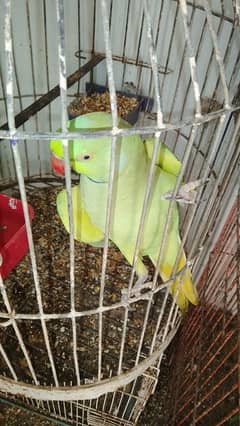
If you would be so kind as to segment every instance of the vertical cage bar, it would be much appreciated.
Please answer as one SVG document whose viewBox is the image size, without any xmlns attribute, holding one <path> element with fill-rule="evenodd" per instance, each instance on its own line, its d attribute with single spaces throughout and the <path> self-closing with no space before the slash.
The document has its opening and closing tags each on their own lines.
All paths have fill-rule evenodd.
<svg viewBox="0 0 240 426">
<path fill-rule="evenodd" d="M 84 426 L 85 422 L 85 402 L 83 399 L 82 404 L 82 421 L 81 422 L 82 426 Z"/>
<path fill-rule="evenodd" d="M 103 254 L 100 289 L 99 304 L 100 309 L 103 305 L 104 293 L 108 251 L 108 244 L 110 229 L 110 225 L 112 205 L 112 199 L 114 183 L 116 155 L 116 148 L 118 124 L 117 107 L 115 84 L 114 80 L 113 69 L 112 55 L 110 38 L 109 27 L 109 20 L 107 10 L 107 5 L 105 0 L 101 0 L 101 8 L 103 25 L 106 56 L 106 62 L 108 79 L 110 96 L 110 100 L 112 119 L 112 126 L 113 134 L 111 146 L 111 155 L 109 175 L 108 186 L 107 202 L 104 245 Z M 99 312 L 99 334 L 98 357 L 98 380 L 101 380 L 102 360 L 102 343 L 103 321 L 103 316 L 102 312 Z"/>
<path fill-rule="evenodd" d="M 233 3 L 235 11 L 236 16 L 237 15 L 239 21 L 240 17 L 240 0 L 234 0 Z"/>
<path fill-rule="evenodd" d="M 203 185 L 207 182 L 208 174 L 209 174 L 210 166 L 216 152 L 216 151 L 225 121 L 226 115 L 226 113 L 220 117 L 218 126 L 216 134 L 216 136 L 212 145 L 207 167 L 203 176 L 202 181 Z M 203 188 L 200 189 L 196 199 L 195 204 L 192 210 L 192 213 L 190 217 L 189 223 L 193 220 L 194 214 L 196 210 L 198 205 L 199 205 L 204 186 L 201 187 Z M 167 322 L 163 339 L 166 337 L 166 332 L 167 334 L 170 324 L 170 318 L 171 318 L 173 314 L 174 304 L 172 304 L 169 314 L 169 319 Z M 187 237 L 188 231 L 188 226 L 183 236 L 180 248 L 179 253 L 180 254 L 183 248 L 183 245 Z M 196 244 L 193 243 L 189 255 L 190 259 L 193 256 Z M 173 273 L 177 273 L 175 267 Z M 177 259 L 177 263 L 179 259 L 178 255 L 176 261 Z M 190 224 L 189 227 L 190 229 Z"/>
<path fill-rule="evenodd" d="M 176 97 L 177 97 L 178 91 L 180 87 L 182 78 L 184 73 L 183 74 L 184 69 L 185 57 L 186 43 L 185 45 L 184 53 L 182 56 L 180 67 L 178 72 L 176 88 L 175 89 L 174 95 L 172 98 L 172 100 L 170 108 L 170 112 L 168 116 L 168 119 L 171 123 L 172 116 L 174 111 L 174 105 Z M 184 98 L 182 103 L 180 119 L 183 119 L 184 111 L 184 110 L 186 103 L 187 98 L 192 81 L 191 76 L 190 76 L 186 90 Z M 195 55 L 197 60 L 198 53 L 199 51 L 203 36 L 206 23 L 206 21 L 203 27 L 202 34 L 199 41 L 196 54 Z M 190 20 L 191 22 L 194 18 L 194 15 L 196 10 L 193 6 L 192 9 Z M 177 138 L 177 133 L 176 135 L 176 140 L 174 146 L 174 152 L 176 148 Z M 190 27 L 189 29 L 189 34 L 190 32 Z M 166 134 L 165 136 L 165 140 L 166 138 Z"/>
<path fill-rule="evenodd" d="M 200 94 L 200 90 L 197 76 L 197 72 L 196 59 L 194 53 L 193 46 L 191 40 L 190 33 L 187 21 L 188 17 L 188 13 L 186 0 L 180 0 L 180 6 L 182 14 L 184 28 L 185 38 L 187 43 L 188 55 L 189 64 L 191 77 L 193 88 L 196 105 L 196 111 L 195 118 L 200 117 L 202 116 L 201 109 Z"/>
<path fill-rule="evenodd" d="M 53 375 L 56 386 L 58 385 L 58 381 L 54 362 L 49 341 L 45 320 L 43 318 L 43 310 L 42 299 L 39 280 L 37 269 L 36 259 L 29 215 L 24 182 L 22 171 L 20 156 L 19 155 L 18 144 L 12 139 L 11 143 L 15 164 L 17 176 L 23 207 L 24 216 L 29 246 L 33 274 L 38 307 L 41 317 L 41 322 L 44 338 Z M 12 46 L 11 23 L 11 0 L 5 0 L 5 43 L 6 61 L 7 99 L 8 121 L 10 132 L 12 133 L 12 137 L 14 138 L 15 128 L 14 113 L 13 90 L 13 65 Z M 14 319 L 13 321 L 13 325 L 19 339 L 21 340 L 19 342 L 23 350 L 35 383 L 37 383 L 36 376 L 26 350 L 20 333 Z M 1 287 L 4 286 L 1 278 Z"/>
<path fill-rule="evenodd" d="M 55 401 L 51 401 L 51 402 L 53 408 L 53 412 L 56 417 L 57 415 L 57 414 L 55 406 Z"/>
<path fill-rule="evenodd" d="M 49 68 L 49 64 L 48 45 L 48 36 L 47 19 L 47 15 L 46 0 L 43 0 L 43 5 L 44 25 L 44 44 L 45 50 L 46 68 L 46 72 L 47 88 L 48 93 L 50 91 L 50 87 Z M 52 121 L 51 108 L 51 104 L 50 102 L 48 106 L 49 114 L 48 112 L 49 120 L 49 124 L 50 132 L 52 129 Z"/>
<path fill-rule="evenodd" d="M 160 90 L 159 78 L 158 71 L 158 64 L 156 48 L 153 37 L 153 33 L 150 12 L 149 0 L 144 0 L 144 13 L 146 18 L 147 28 L 147 35 L 149 42 L 149 53 L 150 57 L 154 83 L 155 94 L 155 98 L 157 109 L 157 127 L 161 127 L 163 123 L 163 117 L 161 105 Z M 155 134 L 156 140 L 157 142 L 157 137 L 159 140 L 160 134 L 156 133 L 158 134 Z"/>
<path fill-rule="evenodd" d="M 226 114 L 225 114 L 221 117 L 220 122 L 218 128 L 217 134 L 218 136 L 213 144 L 213 147 L 210 155 L 209 164 L 211 164 L 212 159 L 214 154 L 215 154 L 217 143 L 218 145 L 218 140 L 220 137 L 222 128 L 225 121 Z M 183 237 L 180 250 L 182 249 L 184 242 L 187 236 L 188 231 L 190 227 L 191 223 L 189 222 L 190 223 L 188 227 L 185 232 L 185 236 Z M 206 182 L 208 173 L 208 169 L 207 169 L 204 175 L 203 182 Z M 198 201 L 200 200 L 200 196 L 202 192 L 201 190 L 199 197 L 198 196 Z M 190 257 L 193 252 L 193 246 L 191 252 Z M 195 204 L 195 207 L 194 212 L 195 212 L 197 207 Z M 193 220 L 194 213 L 191 215 L 192 217 Z M 170 313 L 171 315 L 171 312 Z M 167 331 L 167 328 L 166 329 Z"/>
<path fill-rule="evenodd" d="M 15 57 L 15 52 L 13 40 L 13 32 L 11 27 L 12 53 L 12 60 L 13 64 L 12 73 L 16 74 L 15 75 L 16 86 L 18 95 L 17 98 L 19 102 L 20 110 L 21 111 L 23 111 L 23 106 L 21 93 L 20 86 L 19 77 L 18 73 L 17 68 Z M 29 160 L 28 153 L 27 144 L 26 140 L 23 141 L 24 145 L 24 150 L 26 161 L 27 176 L 29 177 L 30 176 L 29 167 Z M 23 130 L 25 130 L 25 126 L 23 123 Z"/>
<path fill-rule="evenodd" d="M 139 255 L 140 246 L 147 212 L 149 204 L 152 184 L 155 172 L 155 165 L 159 147 L 160 139 L 160 132 L 157 132 L 155 135 L 156 140 L 154 145 L 152 157 L 150 167 L 147 178 L 147 184 L 146 186 L 142 210 L 140 220 L 136 243 L 130 280 L 128 288 L 128 299 L 133 283 L 136 263 Z M 155 87 L 155 92 L 157 103 L 157 123 L 158 127 L 162 127 L 163 119 L 161 107 L 160 94 L 157 59 L 156 50 L 154 44 L 151 24 L 151 20 L 149 12 L 149 5 L 146 0 L 144 3 L 144 12 L 146 16 L 147 28 L 147 32 L 149 40 L 149 46 L 150 53 L 151 63 L 153 70 L 154 79 Z M 127 325 L 128 315 L 128 306 L 126 306 L 125 311 L 123 330 L 119 359 L 118 374 L 120 374 L 122 370 L 122 365 L 126 336 Z M 139 359 L 141 348 L 141 339 L 136 360 L 136 365 Z M 146 320 L 144 325 L 146 328 Z M 144 334 L 143 330 L 142 337 Z"/>
<path fill-rule="evenodd" d="M 147 183 L 145 192 L 143 206 L 139 226 L 137 238 L 134 255 L 133 263 L 130 280 L 128 288 L 128 299 L 133 285 L 134 276 L 135 272 L 135 268 L 137 260 L 139 253 L 142 236 L 144 228 L 144 225 L 148 209 L 150 198 L 153 180 L 155 172 L 155 165 L 159 147 L 160 139 L 159 141 L 160 133 L 158 137 L 157 135 L 157 140 L 154 145 L 152 157 L 150 167 L 147 178 Z M 118 374 L 120 374 L 122 370 L 122 364 L 124 352 L 126 336 L 127 325 L 129 308 L 127 305 L 125 308 L 125 312 L 123 329 L 123 333 L 121 343 L 120 354 L 119 359 Z M 139 359 L 141 348 L 141 339 L 136 359 L 136 365 Z M 142 331 L 142 336 L 144 335 L 145 329 L 144 327 Z M 146 327 L 146 320 L 143 326 Z"/>
<path fill-rule="evenodd" d="M 74 234 L 73 211 L 72 200 L 71 179 L 70 160 L 69 162 L 68 140 L 63 140 L 65 171 L 65 179 L 67 195 L 68 211 L 70 237 L 70 289 L 72 330 L 73 336 L 73 352 L 74 362 L 77 384 L 80 385 L 80 377 L 77 350 L 77 340 L 76 319 L 74 315 L 75 311 L 75 276 L 74 272 L 75 268 L 75 257 Z M 63 132 L 67 132 L 67 110 L 66 106 L 67 102 L 67 83 L 66 68 L 65 45 L 64 16 L 64 0 L 56 0 L 56 1 L 58 32 L 58 46 L 59 68 L 59 81 L 61 105 L 61 123 Z"/>
<path fill-rule="evenodd" d="M 33 380 L 35 384 L 38 384 L 38 382 L 35 371 L 32 364 L 31 360 L 29 356 L 25 345 L 21 334 L 18 327 L 16 320 L 12 317 L 12 325 L 14 329 L 17 338 L 22 351 L 24 355 L 30 372 L 32 376 Z M 0 275 L 0 289 L 3 300 L 4 303 L 7 311 L 10 316 L 12 315 L 13 311 L 10 304 L 4 284 L 2 278 L 1 273 Z"/>
<path fill-rule="evenodd" d="M 112 394 L 111 402 L 108 412 L 109 410 L 110 415 L 111 414 L 113 409 L 115 398 L 116 400 L 116 392 L 115 390 Z"/>
<path fill-rule="evenodd" d="M 63 402 L 63 406 L 64 418 L 67 419 L 67 404 L 64 400 Z M 66 383 L 64 382 L 63 384 L 65 388 L 66 384 Z"/>
<path fill-rule="evenodd" d="M 222 198 L 216 199 L 219 188 L 222 183 L 223 178 L 226 174 L 226 166 L 230 166 L 230 171 L 228 168 L 228 174 L 231 175 L 231 163 L 234 167 L 234 160 L 233 156 L 237 159 L 240 153 L 240 145 L 237 147 L 235 144 L 239 133 L 240 125 L 240 116 L 239 114 L 235 127 L 233 135 L 229 144 L 228 150 L 226 155 L 227 156 L 223 157 L 221 166 L 219 174 L 214 184 L 214 186 L 209 197 L 206 209 L 203 216 L 209 219 L 202 220 L 202 222 L 198 221 L 198 227 L 197 231 L 199 235 L 199 239 L 202 243 L 211 228 L 213 223 L 214 213 L 219 207 Z M 189 217 L 188 225 L 185 230 L 186 238 L 189 231 L 192 222 Z M 197 211 L 194 208 L 194 213 Z M 191 215 L 194 219 L 194 215 Z M 194 250 L 196 244 L 194 244 Z M 213 156 L 212 154 L 210 160 Z"/>
<path fill-rule="evenodd" d="M 183 160 L 180 172 L 176 181 L 176 184 L 173 193 L 172 199 L 169 205 L 167 216 L 165 223 L 164 232 L 159 253 L 158 259 L 156 265 L 155 272 L 153 280 L 153 288 L 155 288 L 157 282 L 158 272 L 163 254 L 164 247 L 167 239 L 167 235 L 170 224 L 170 221 L 174 206 L 173 201 L 180 187 L 192 148 L 195 138 L 197 130 L 197 126 L 194 125 L 192 128 L 190 137 L 185 154 Z M 157 335 L 157 331 L 160 326 L 163 316 L 169 294 L 169 286 L 168 286 L 161 309 L 159 316 L 156 330 L 153 339 L 151 346 L 150 353 L 152 353 Z M 168 319 L 165 325 L 165 329 L 163 339 L 165 338 L 169 327 L 175 303 L 177 292 L 172 302 L 171 308 L 168 314 Z M 172 277 L 176 274 L 178 263 L 178 255 L 173 268 Z M 182 246 L 179 247 L 178 254 L 182 254 Z"/>
<path fill-rule="evenodd" d="M 212 162 L 214 159 L 219 142 L 220 139 L 222 135 L 222 131 L 225 123 L 226 115 L 228 113 L 224 113 L 220 118 L 218 124 L 215 137 L 213 142 L 210 148 L 210 152 L 208 156 L 208 161 L 205 166 L 205 170 L 202 179 L 203 184 L 206 183 L 209 174 L 211 170 L 211 166 Z M 197 199 L 191 213 L 191 215 L 188 221 L 188 225 L 186 228 L 184 235 L 185 239 L 187 238 L 187 233 L 190 227 L 198 206 L 200 201 L 200 198 L 204 188 L 204 186 L 201 186 L 203 187 L 199 190 Z M 196 242 L 193 242 L 189 255 L 191 258 L 191 256 L 194 252 L 196 249 Z"/>
<path fill-rule="evenodd" d="M 81 14 L 81 5 L 80 0 L 77 0 L 77 8 L 78 26 L 78 53 L 79 51 L 78 60 L 78 68 L 80 68 L 81 64 L 81 29 L 81 18 L 80 20 Z M 77 84 L 77 92 L 79 95 L 80 89 L 80 79 Z"/>
<path fill-rule="evenodd" d="M 215 30 L 214 29 L 211 10 L 209 4 L 208 0 L 203 0 L 203 4 L 206 14 L 209 28 L 215 52 L 215 57 L 217 62 L 219 66 L 219 70 L 222 82 L 225 100 L 225 108 L 228 109 L 230 108 L 230 104 L 229 93 L 226 81 L 224 65 L 223 60 L 219 46 L 218 41 Z"/>
<path fill-rule="evenodd" d="M 150 15 L 147 8 L 148 4 L 147 0 L 145 0 L 145 7 L 148 26 L 148 36 L 150 43 L 150 51 L 152 68 L 154 77 L 155 87 L 155 95 L 157 100 L 158 116 L 158 126 L 161 126 L 162 117 L 160 101 L 159 82 L 157 71 L 157 61 L 156 52 L 154 52 L 153 35 L 152 37 L 151 22 Z M 166 242 L 167 234 L 173 209 L 173 200 L 171 200 L 169 207 L 165 224 L 165 227 L 161 244 L 159 256 L 156 267 L 153 282 L 153 288 L 155 287 L 157 282 L 158 272 L 164 248 Z M 173 192 L 173 199 L 174 199 L 178 190 L 183 174 L 186 166 L 186 158 L 184 162 L 184 159 L 183 162 L 179 176 L 178 176 L 175 188 Z M 178 263 L 178 259 L 176 259 L 175 265 L 172 274 L 173 277 L 176 272 Z M 169 290 L 169 287 L 166 293 L 165 298 L 163 304 L 164 308 L 168 296 Z M 191 144 L 189 144 L 186 157 L 188 157 L 190 154 Z M 176 293 L 172 305 L 172 310 L 174 306 L 176 298 L 178 293 Z M 167 324 L 164 335 L 166 335 L 168 328 Z M 171 309 L 169 315 L 169 321 L 171 316 Z M 191 143 L 193 144 L 194 137 Z"/>
<path fill-rule="evenodd" d="M 13 379 L 17 381 L 18 379 L 15 371 L 5 351 L 1 343 L 0 345 L 0 352 L 2 356 L 10 371 L 13 378 Z"/>
<path fill-rule="evenodd" d="M 76 407 L 76 426 L 80 425 L 79 424 L 79 405 L 77 400 Z"/>
<path fill-rule="evenodd" d="M 130 10 L 130 0 L 128 0 L 127 4 L 126 19 L 124 34 L 123 46 L 122 53 L 123 68 L 122 79 L 121 86 L 123 87 L 125 75 L 126 65 L 125 56 L 126 46 L 128 30 L 128 25 Z"/>
<path fill-rule="evenodd" d="M 201 95 L 203 96 L 204 91 L 207 85 L 208 79 L 207 77 L 211 69 L 212 63 L 213 65 L 214 54 L 214 50 L 213 50 L 209 59 L 201 91 Z M 205 127 L 203 126 L 202 125 L 201 135 L 199 138 L 199 142 L 196 148 L 196 153 L 198 153 L 201 147 L 201 145 Z M 188 172 L 188 176 L 191 176 L 191 174 L 197 159 L 197 154 L 193 160 L 190 170 Z M 217 30 L 217 37 L 220 32 L 221 32 L 223 25 L 224 21 L 222 20 L 221 20 Z M 221 79 L 219 75 L 218 77 L 218 81 L 216 83 L 213 93 L 213 99 L 214 97 L 214 93 L 216 93 L 218 85 Z M 206 18 L 203 29 L 203 35 L 205 31 L 207 24 L 207 18 Z M 209 104 L 208 111 L 206 112 L 210 112 L 211 108 L 211 101 Z M 199 176 L 201 175 L 202 169 L 200 169 L 198 175 Z M 212 134 L 214 134 L 216 129 L 212 129 Z M 204 164 L 204 162 L 202 166 L 203 168 Z"/>
<path fill-rule="evenodd" d="M 33 88 L 33 94 L 34 102 L 35 102 L 37 98 L 36 93 L 36 82 L 34 68 L 33 54 L 32 39 L 31 21 L 30 19 L 29 0 L 27 0 L 26 3 L 26 9 L 27 21 L 28 31 L 29 47 L 30 53 L 31 69 Z M 40 150 L 39 139 L 37 142 L 37 155 L 39 163 L 39 174 L 41 177 L 41 167 L 40 154 Z M 39 132 L 39 127 L 38 116 L 36 113 L 35 117 L 36 127 L 36 131 Z"/>
</svg>

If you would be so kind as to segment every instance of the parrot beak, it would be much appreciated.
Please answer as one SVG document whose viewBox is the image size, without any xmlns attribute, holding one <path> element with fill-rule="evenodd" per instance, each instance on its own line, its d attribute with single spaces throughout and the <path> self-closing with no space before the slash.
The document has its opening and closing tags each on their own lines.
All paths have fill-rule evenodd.
<svg viewBox="0 0 240 426">
<path fill-rule="evenodd" d="M 64 162 L 63 158 L 58 157 L 53 153 L 52 152 L 51 159 L 51 165 L 54 172 L 59 175 L 64 176 L 65 173 Z"/>
</svg>

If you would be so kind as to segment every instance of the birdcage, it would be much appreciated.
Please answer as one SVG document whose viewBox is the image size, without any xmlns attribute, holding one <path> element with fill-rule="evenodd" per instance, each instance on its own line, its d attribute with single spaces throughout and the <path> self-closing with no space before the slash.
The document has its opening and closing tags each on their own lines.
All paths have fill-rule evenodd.
<svg viewBox="0 0 240 426">
<path fill-rule="evenodd" d="M 69 424 L 96 425 L 135 425 L 161 377 L 161 363 L 164 352 L 176 334 L 184 316 L 176 303 L 181 284 L 181 276 L 191 265 L 194 283 L 200 282 L 200 297 L 208 291 L 208 279 L 201 277 L 227 216 L 235 202 L 239 183 L 239 30 L 240 6 L 238 1 L 203 1 L 93 0 L 48 1 L 0 0 L 1 39 L 0 62 L 1 100 L 0 154 L 1 190 L 8 207 L 1 215 L 1 346 L 1 368 L 0 387 L 2 397 Z M 70 140 L 95 138 L 111 136 L 111 161 L 109 174 L 104 237 L 99 247 L 74 240 L 74 209 L 70 187 L 79 184 L 79 174 L 72 174 L 68 148 Z M 115 196 L 116 150 L 121 137 L 140 135 L 143 143 L 148 137 L 154 137 L 153 147 L 140 214 L 139 228 L 131 266 L 110 238 Z M 163 141 L 182 163 L 174 189 L 162 196 L 168 203 L 162 240 L 158 249 L 156 267 L 147 258 L 148 281 L 136 287 L 136 265 L 149 206 L 159 148 Z M 176 203 L 180 214 L 181 246 L 169 280 L 162 282 L 158 271 Z M 89 97 L 92 110 L 109 110 L 112 116 L 112 129 L 67 131 L 68 115 L 87 113 Z M 65 177 L 56 176 L 51 168 L 49 140 L 61 139 L 64 149 Z M 203 327 L 208 314 L 200 298 L 200 307 L 190 307 L 188 314 L 192 334 L 196 336 L 199 311 Z M 65 189 L 69 231 L 64 228 L 56 209 L 56 195 Z M 230 323 L 228 308 L 212 292 L 209 299 L 217 315 L 220 311 L 226 326 Z M 121 115 L 132 124 L 119 129 L 117 118 L 122 102 L 118 96 L 125 96 Z M 183 247 L 187 255 L 187 265 L 177 272 L 177 263 Z M 172 282 L 180 276 L 179 288 L 173 298 L 170 291 Z M 217 250 L 214 265 L 223 274 L 222 258 Z M 188 369 L 199 379 L 200 372 L 193 363 Z M 216 417 L 211 424 L 224 424 L 225 412 L 221 421 Z M 216 280 L 216 295 L 224 285 Z M 234 399 L 232 413 L 237 413 L 238 401 Z M 108 106 L 104 104 L 104 95 L 108 98 Z M 9 229 L 8 240 L 3 237 Z M 224 355 L 221 366 L 228 359 Z M 2 271 L 8 259 L 10 264 Z M 226 284 L 224 297 L 228 297 Z"/>
</svg>

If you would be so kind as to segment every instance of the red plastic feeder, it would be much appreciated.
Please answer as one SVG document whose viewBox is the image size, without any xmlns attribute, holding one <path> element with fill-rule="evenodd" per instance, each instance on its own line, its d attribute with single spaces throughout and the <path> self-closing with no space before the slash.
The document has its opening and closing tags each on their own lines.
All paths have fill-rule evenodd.
<svg viewBox="0 0 240 426">
<path fill-rule="evenodd" d="M 13 198 L 3 194 L 0 194 L 0 270 L 3 280 L 19 262 L 28 250 L 28 240 L 27 235 L 22 204 L 21 200 Z M 31 223 L 34 216 L 34 211 L 32 206 L 28 205 L 30 219 Z"/>
</svg>

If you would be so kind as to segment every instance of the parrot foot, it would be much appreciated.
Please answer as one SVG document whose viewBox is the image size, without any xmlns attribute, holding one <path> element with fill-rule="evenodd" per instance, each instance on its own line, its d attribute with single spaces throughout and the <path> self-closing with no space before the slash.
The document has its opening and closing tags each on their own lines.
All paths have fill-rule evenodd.
<svg viewBox="0 0 240 426">
<path fill-rule="evenodd" d="M 134 286 L 134 288 L 142 287 L 143 283 L 144 284 L 148 277 L 148 276 L 147 272 L 146 274 L 140 275 L 137 280 Z"/>
<path fill-rule="evenodd" d="M 147 281 L 149 282 L 145 282 L 142 284 L 138 284 L 136 283 L 134 287 L 133 287 L 131 291 L 131 295 L 134 295 L 136 297 L 141 295 L 142 293 L 142 290 L 151 290 L 153 282 L 151 281 Z M 144 294 L 146 295 L 146 292 L 142 294 Z"/>
<path fill-rule="evenodd" d="M 104 241 L 105 241 L 103 238 L 102 240 L 93 242 L 89 242 L 89 246 L 90 245 L 97 248 L 103 248 L 104 246 Z M 108 247 L 113 247 L 113 243 L 109 240 L 108 245 Z"/>
<path fill-rule="evenodd" d="M 149 300 L 152 296 L 152 291 L 151 293 L 153 281 L 149 282 L 146 282 L 140 285 L 135 285 L 129 292 L 128 288 L 125 288 L 121 290 L 122 294 L 121 300 L 124 304 L 128 304 L 129 302 L 129 300 L 138 298 L 140 299 Z M 143 290 L 148 290 L 146 291 L 142 293 Z"/>
<path fill-rule="evenodd" d="M 198 180 L 190 182 L 181 186 L 178 192 L 174 198 L 173 196 L 173 192 L 168 192 L 162 195 L 161 199 L 168 200 L 175 199 L 178 203 L 183 204 L 194 204 L 196 203 L 197 193 L 196 189 L 199 189 L 200 187 L 205 185 L 209 180 L 209 179 L 204 180 L 202 179 L 198 179 Z"/>
</svg>

